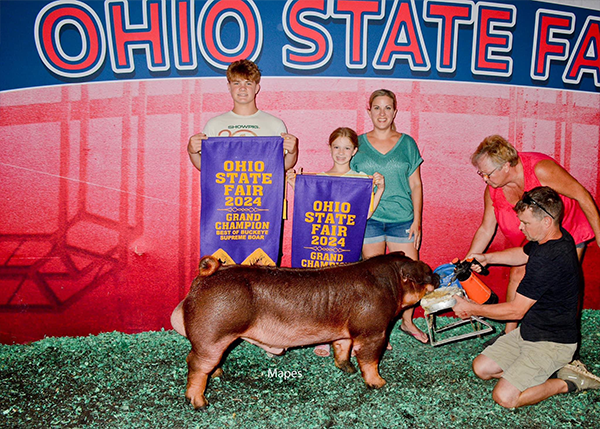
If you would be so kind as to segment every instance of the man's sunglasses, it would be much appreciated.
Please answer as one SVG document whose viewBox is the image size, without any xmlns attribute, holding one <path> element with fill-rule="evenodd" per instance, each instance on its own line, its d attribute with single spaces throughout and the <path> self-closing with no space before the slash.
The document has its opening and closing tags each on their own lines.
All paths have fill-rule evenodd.
<svg viewBox="0 0 600 429">
<path fill-rule="evenodd" d="M 534 205 L 538 207 L 554 220 L 556 218 L 542 205 L 531 197 L 528 193 L 525 193 L 522 199 L 523 203 L 529 206 Z"/>
</svg>

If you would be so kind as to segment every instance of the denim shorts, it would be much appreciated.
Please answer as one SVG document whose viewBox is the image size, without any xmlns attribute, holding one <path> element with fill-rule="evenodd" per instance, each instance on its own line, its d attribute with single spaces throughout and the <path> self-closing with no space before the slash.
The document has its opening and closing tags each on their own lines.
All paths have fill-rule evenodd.
<svg viewBox="0 0 600 429">
<path fill-rule="evenodd" d="M 393 223 L 387 222 L 382 222 L 371 219 L 367 220 L 363 244 L 370 244 L 383 242 L 400 243 L 410 243 L 414 242 L 414 236 L 409 239 L 409 230 L 413 222 L 413 220 L 406 222 Z"/>
</svg>

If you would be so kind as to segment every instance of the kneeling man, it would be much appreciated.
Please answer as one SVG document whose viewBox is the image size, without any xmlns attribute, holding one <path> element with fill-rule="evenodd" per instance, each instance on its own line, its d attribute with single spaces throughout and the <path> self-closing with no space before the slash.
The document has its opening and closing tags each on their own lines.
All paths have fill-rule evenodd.
<svg viewBox="0 0 600 429">
<path fill-rule="evenodd" d="M 501 406 L 511 408 L 534 404 L 556 394 L 600 387 L 597 377 L 569 365 L 579 340 L 579 328 L 577 323 L 580 270 L 574 241 L 570 235 L 560 224 L 563 213 L 563 204 L 558 194 L 550 187 L 539 187 L 525 193 L 514 209 L 520 221 L 520 228 L 529 241 L 523 248 L 513 248 L 498 252 L 468 255 L 485 265 L 496 264 L 515 266 L 526 264 L 526 273 L 519 285 L 514 301 L 491 305 L 481 305 L 459 298 L 453 309 L 459 318 L 481 316 L 497 320 L 521 320 L 520 327 L 501 337 L 473 360 L 473 370 L 478 377 L 485 380 L 499 379 L 493 391 L 493 399 Z M 558 378 L 549 378 L 558 370 Z"/>
</svg>

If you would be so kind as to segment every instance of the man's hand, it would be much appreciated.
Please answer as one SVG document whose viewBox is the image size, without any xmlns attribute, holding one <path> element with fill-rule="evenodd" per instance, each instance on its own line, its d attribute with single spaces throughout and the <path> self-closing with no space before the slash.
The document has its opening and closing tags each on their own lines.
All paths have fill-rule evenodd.
<svg viewBox="0 0 600 429">
<path fill-rule="evenodd" d="M 473 311 L 474 304 L 470 301 L 463 298 L 459 296 L 455 295 L 454 297 L 457 302 L 452 308 L 455 313 L 458 317 L 462 319 L 466 319 L 473 315 L 472 311 Z"/>
<path fill-rule="evenodd" d="M 468 261 L 476 260 L 477 261 L 483 266 L 488 265 L 489 262 L 487 257 L 485 254 L 475 253 L 470 253 L 465 259 Z M 471 264 L 471 270 L 480 273 L 482 270 L 481 266 L 475 263 L 476 264 Z"/>
</svg>

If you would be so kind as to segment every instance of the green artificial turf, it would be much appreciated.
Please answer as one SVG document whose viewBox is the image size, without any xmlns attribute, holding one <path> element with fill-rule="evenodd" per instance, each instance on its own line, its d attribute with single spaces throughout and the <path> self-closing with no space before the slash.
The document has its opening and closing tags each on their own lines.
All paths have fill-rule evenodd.
<svg viewBox="0 0 600 429">
<path fill-rule="evenodd" d="M 380 373 L 388 383 L 380 390 L 367 389 L 359 373 L 349 375 L 335 368 L 332 358 L 322 358 L 315 355 L 312 348 L 288 350 L 282 357 L 269 358 L 262 349 L 244 342 L 234 347 L 222 366 L 226 375 L 209 383 L 206 396 L 210 404 L 206 411 L 196 411 L 184 398 L 187 371 L 185 359 L 190 347 L 189 341 L 172 331 L 152 332 L 130 335 L 115 332 L 80 338 L 49 338 L 27 345 L 0 345 L 0 427 L 18 428 L 89 427 L 205 428 L 230 427 L 308 428 L 312 427 L 487 428 L 555 428 L 600 428 L 600 390 L 554 396 L 538 405 L 512 410 L 503 409 L 492 401 L 491 392 L 495 382 L 478 380 L 471 371 L 471 361 L 482 349 L 482 344 L 488 337 L 471 339 L 438 347 L 422 345 L 395 327 L 390 340 L 394 350 L 386 352 L 380 364 Z M 598 331 L 600 311 L 585 310 L 582 319 L 583 341 L 581 358 L 596 375 L 600 374 L 600 335 Z M 426 329 L 425 319 L 415 320 L 422 329 Z"/>
</svg>

